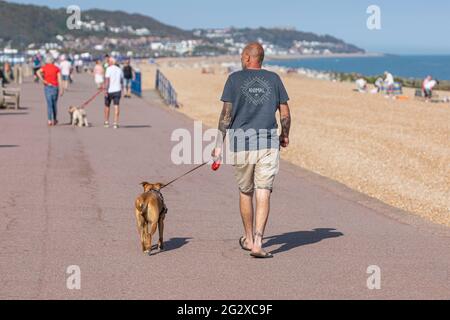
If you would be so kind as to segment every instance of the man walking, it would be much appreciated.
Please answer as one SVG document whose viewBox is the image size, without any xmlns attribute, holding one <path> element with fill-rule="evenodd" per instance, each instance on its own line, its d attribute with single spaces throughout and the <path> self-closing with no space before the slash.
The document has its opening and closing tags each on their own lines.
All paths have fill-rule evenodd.
<svg viewBox="0 0 450 320">
<path fill-rule="evenodd" d="M 64 90 L 62 86 L 61 75 L 60 69 L 54 64 L 53 58 L 47 54 L 45 66 L 40 69 L 37 73 L 37 77 L 41 80 L 45 87 L 44 91 L 47 104 L 48 118 L 48 127 L 54 126 L 58 124 L 57 117 L 57 104 L 59 95 L 63 96 Z"/>
<path fill-rule="evenodd" d="M 115 108 L 114 121 L 114 129 L 119 129 L 120 103 L 122 93 L 122 89 L 123 73 L 120 67 L 117 66 L 114 58 L 109 58 L 109 66 L 106 70 L 105 77 L 105 108 L 104 112 L 105 120 L 104 125 L 107 129 L 109 127 L 110 109 L 111 103 L 113 103 Z"/>
<path fill-rule="evenodd" d="M 61 58 L 61 61 L 59 67 L 61 71 L 62 79 L 62 85 L 65 91 L 66 90 L 67 91 L 68 90 L 70 78 L 72 70 L 72 65 L 70 61 L 63 55 Z"/>
<path fill-rule="evenodd" d="M 132 97 L 131 92 L 131 85 L 134 78 L 134 71 L 132 67 L 131 68 L 130 60 L 127 60 L 123 68 L 124 80 L 125 94 L 125 98 L 130 98 Z"/>
<path fill-rule="evenodd" d="M 212 155 L 216 158 L 220 158 L 223 150 L 223 143 L 228 132 L 230 137 L 231 149 L 234 159 L 235 174 L 240 190 L 240 206 L 245 235 L 239 242 L 243 250 L 251 251 L 251 256 L 258 258 L 272 258 L 273 256 L 262 249 L 262 244 L 270 210 L 270 201 L 274 180 L 279 171 L 280 147 L 288 148 L 291 122 L 290 110 L 288 104 L 289 97 L 281 80 L 277 74 L 261 69 L 264 58 L 264 48 L 258 43 L 250 43 L 244 50 L 241 57 L 243 70 L 230 75 L 226 84 L 222 98 L 224 104 L 219 123 L 219 131 L 221 136 L 217 140 L 217 146 Z M 282 129 L 281 136 L 278 136 L 278 126 L 275 114 L 280 111 Z M 254 196 L 256 196 L 256 212 L 254 212 L 253 203 Z"/>
</svg>

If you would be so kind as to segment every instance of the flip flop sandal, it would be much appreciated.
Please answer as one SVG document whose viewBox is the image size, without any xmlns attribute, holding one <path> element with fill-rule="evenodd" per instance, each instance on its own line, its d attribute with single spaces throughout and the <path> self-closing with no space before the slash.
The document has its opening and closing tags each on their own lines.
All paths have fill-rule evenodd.
<svg viewBox="0 0 450 320">
<path fill-rule="evenodd" d="M 250 255 L 255 258 L 258 259 L 270 259 L 274 257 L 271 253 L 251 253 Z"/>
<path fill-rule="evenodd" d="M 252 250 L 250 249 L 246 247 L 245 248 L 245 244 L 246 238 L 245 237 L 241 237 L 239 241 L 239 243 L 241 247 L 244 251 L 249 251 L 249 252 Z"/>
</svg>

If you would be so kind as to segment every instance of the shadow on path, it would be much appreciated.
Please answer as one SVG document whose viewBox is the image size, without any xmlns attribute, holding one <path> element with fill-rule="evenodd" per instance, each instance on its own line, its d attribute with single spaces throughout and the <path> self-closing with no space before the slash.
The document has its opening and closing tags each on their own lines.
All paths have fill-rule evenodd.
<svg viewBox="0 0 450 320">
<path fill-rule="evenodd" d="M 152 256 L 155 255 L 172 251 L 177 250 L 187 245 L 192 238 L 173 238 L 168 241 L 164 241 L 164 250 L 160 252 L 158 252 L 152 253 Z M 151 250 L 156 250 L 158 246 L 154 246 Z"/>
<path fill-rule="evenodd" d="M 152 126 L 150 125 L 122 125 L 121 124 L 120 129 L 141 129 L 152 128 Z M 85 127 L 79 128 L 78 126 L 74 126 L 74 128 L 79 129 L 98 128 L 102 128 L 105 126 L 101 125 L 95 125 L 91 123 L 90 122 L 89 127 Z M 72 127 L 72 124 L 70 123 L 62 123 L 57 126 L 61 127 Z M 114 125 L 111 124 L 109 129 L 112 129 L 112 126 Z"/>
<path fill-rule="evenodd" d="M 152 128 L 152 126 L 150 125 L 124 125 L 119 128 L 130 129 L 139 129 L 148 128 Z"/>
<path fill-rule="evenodd" d="M 264 246 L 267 247 L 280 245 L 281 247 L 271 252 L 272 254 L 276 254 L 286 252 L 294 249 L 300 247 L 317 243 L 327 239 L 337 238 L 345 235 L 344 234 L 331 228 L 322 228 L 318 229 L 315 229 L 311 231 L 300 231 L 287 233 L 280 235 L 265 238 L 267 241 Z"/>
<path fill-rule="evenodd" d="M 1 111 L 0 116 L 14 116 L 23 115 L 27 115 L 30 113 L 26 112 L 2 112 Z"/>
<path fill-rule="evenodd" d="M 0 145 L 0 148 L 16 148 L 20 146 L 17 145 Z"/>
</svg>

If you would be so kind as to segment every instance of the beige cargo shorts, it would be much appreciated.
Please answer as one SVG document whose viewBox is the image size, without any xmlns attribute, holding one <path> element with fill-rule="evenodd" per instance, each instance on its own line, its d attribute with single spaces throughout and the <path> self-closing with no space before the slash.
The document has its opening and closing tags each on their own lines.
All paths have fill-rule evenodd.
<svg viewBox="0 0 450 320">
<path fill-rule="evenodd" d="M 247 194 L 254 192 L 254 189 L 273 190 L 274 181 L 276 176 L 279 172 L 280 164 L 280 149 L 266 149 L 268 150 L 252 151 L 246 151 L 235 153 L 233 155 L 233 165 L 235 169 L 235 176 L 241 192 Z"/>
</svg>

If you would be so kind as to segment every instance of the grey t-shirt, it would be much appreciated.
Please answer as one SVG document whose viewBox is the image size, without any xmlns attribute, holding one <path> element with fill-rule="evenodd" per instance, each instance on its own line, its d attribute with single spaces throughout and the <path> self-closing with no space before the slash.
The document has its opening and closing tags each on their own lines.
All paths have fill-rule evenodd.
<svg viewBox="0 0 450 320">
<path fill-rule="evenodd" d="M 221 100 L 233 104 L 232 122 L 229 134 L 231 148 L 234 152 L 273 149 L 280 149 L 280 143 L 278 133 L 278 126 L 276 118 L 276 113 L 280 105 L 288 102 L 289 98 L 285 88 L 280 78 L 276 73 L 261 69 L 258 70 L 248 69 L 231 74 L 227 80 Z"/>
</svg>

